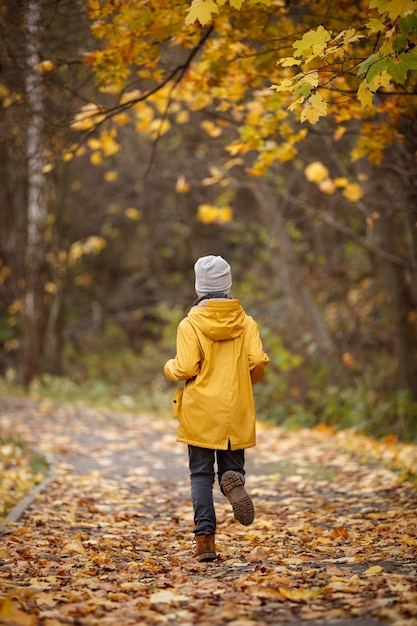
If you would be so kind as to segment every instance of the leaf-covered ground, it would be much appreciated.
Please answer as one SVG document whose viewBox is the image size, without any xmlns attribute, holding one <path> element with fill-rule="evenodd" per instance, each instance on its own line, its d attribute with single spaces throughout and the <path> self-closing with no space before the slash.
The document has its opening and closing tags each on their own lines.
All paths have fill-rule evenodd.
<svg viewBox="0 0 417 626">
<path fill-rule="evenodd" d="M 254 497 L 257 515 L 253 526 L 246 528 L 234 521 L 229 505 L 215 486 L 218 521 L 217 545 L 219 560 L 214 563 L 199 563 L 192 559 L 192 518 L 185 446 L 175 442 L 175 421 L 67 407 L 2 397 L 0 429 L 55 455 L 54 478 L 19 520 L 8 524 L 0 530 L 0 624 L 34 626 L 91 626 L 153 624 L 257 626 L 282 624 L 356 626 L 390 623 L 400 626 L 417 626 L 417 494 L 412 484 L 378 461 L 362 462 L 350 449 L 358 450 L 358 440 L 348 433 L 336 436 L 324 429 L 284 432 L 276 428 L 260 428 L 257 448 L 248 451 L 248 488 Z M 390 457 L 414 463 L 416 448 L 390 445 Z M 381 458 L 381 450 L 375 442 L 375 450 Z"/>
</svg>

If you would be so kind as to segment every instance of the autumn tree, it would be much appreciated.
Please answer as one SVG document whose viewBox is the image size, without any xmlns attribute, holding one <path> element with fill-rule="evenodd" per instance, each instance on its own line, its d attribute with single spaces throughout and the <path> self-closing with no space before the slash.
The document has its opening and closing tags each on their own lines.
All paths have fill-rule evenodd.
<svg viewBox="0 0 417 626">
<path fill-rule="evenodd" d="M 2 321 L 1 345 L 10 362 L 23 371 L 24 382 L 28 385 L 39 372 L 59 368 L 57 347 L 58 323 L 62 308 L 64 278 L 68 262 L 71 242 L 56 227 L 64 209 L 70 183 L 65 176 L 67 157 L 69 121 L 81 103 L 80 85 L 88 80 L 89 70 L 81 64 L 77 50 L 83 41 L 80 25 L 82 21 L 82 4 L 47 3 L 40 1 L 17 3 L 11 0 L 3 4 L 0 14 L 2 69 L 0 80 L 0 122 L 2 130 L 0 157 L 2 163 L 0 255 L 0 286 L 2 298 L 0 313 Z M 55 170 L 52 162 L 61 162 Z"/>
<path fill-rule="evenodd" d="M 155 144 L 175 125 L 184 124 L 202 114 L 201 126 L 211 137 L 227 136 L 224 159 L 210 182 L 220 190 L 214 206 L 200 205 L 198 216 L 208 224 L 234 214 L 224 202 L 224 189 L 239 186 L 239 168 L 255 180 L 263 179 L 257 205 L 266 204 L 265 188 L 271 198 L 260 214 L 269 226 L 279 217 L 279 198 L 285 195 L 288 206 L 304 205 L 308 219 L 319 219 L 365 248 L 375 280 L 384 293 L 384 316 L 395 338 L 393 344 L 399 367 L 398 387 L 413 389 L 416 396 L 415 321 L 408 312 L 415 301 L 415 229 L 412 225 L 416 191 L 411 173 L 415 165 L 413 144 L 417 58 L 415 50 L 417 17 L 415 1 L 375 0 L 350 4 L 343 2 L 289 2 L 196 0 L 190 3 L 140 3 L 125 0 L 116 4 L 91 0 L 87 4 L 94 34 L 101 44 L 85 58 L 93 66 L 103 93 L 113 96 L 112 105 L 105 107 L 98 103 L 84 108 L 76 118 L 73 127 L 87 133 L 101 127 L 106 119 L 127 121 L 124 113 L 131 110 L 137 132 L 146 133 Z M 292 192 L 277 184 L 281 172 L 293 168 L 304 173 L 304 185 L 317 186 L 317 197 L 314 203 L 297 184 Z M 318 309 L 313 298 L 299 308 L 311 312 L 309 327 L 316 330 L 319 347 L 334 345 Z M 406 187 L 398 190 L 397 207 L 386 201 L 397 176 L 390 154 L 401 154 L 401 178 Z M 289 282 L 301 285 L 296 294 L 309 293 L 300 271 Z M 280 252 L 294 270 L 290 248 L 281 240 Z M 390 176 L 381 179 L 380 172 L 389 168 Z M 288 228 L 284 217 L 280 227 Z"/>
</svg>

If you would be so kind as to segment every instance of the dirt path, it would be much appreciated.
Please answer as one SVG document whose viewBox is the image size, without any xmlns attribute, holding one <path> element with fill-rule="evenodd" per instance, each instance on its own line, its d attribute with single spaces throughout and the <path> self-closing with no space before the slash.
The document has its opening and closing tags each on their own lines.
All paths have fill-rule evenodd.
<svg viewBox="0 0 417 626">
<path fill-rule="evenodd" d="M 248 487 L 255 500 L 257 516 L 253 525 L 246 529 L 233 520 L 228 504 L 215 487 L 218 522 L 217 545 L 220 558 L 213 564 L 199 564 L 192 559 L 192 520 L 185 446 L 175 442 L 175 421 L 74 408 L 0 397 L 0 429 L 17 434 L 55 456 L 54 478 L 18 522 L 7 525 L 0 537 L 0 625 L 53 626 L 64 624 L 79 626 L 157 624 L 260 626 L 276 624 L 360 626 L 390 623 L 400 626 L 417 626 L 417 493 L 409 483 L 401 482 L 395 473 L 377 464 L 360 464 L 353 455 L 340 447 L 328 431 L 285 433 L 277 429 L 260 428 L 257 447 L 247 452 Z"/>
</svg>

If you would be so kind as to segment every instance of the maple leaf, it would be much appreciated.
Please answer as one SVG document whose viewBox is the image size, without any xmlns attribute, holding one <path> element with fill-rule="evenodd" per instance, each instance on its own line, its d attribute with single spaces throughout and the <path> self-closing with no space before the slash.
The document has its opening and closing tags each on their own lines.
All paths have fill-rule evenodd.
<svg viewBox="0 0 417 626">
<path fill-rule="evenodd" d="M 219 13 L 219 9 L 217 4 L 212 0 L 193 0 L 191 6 L 185 19 L 185 24 L 188 25 L 194 24 L 197 21 L 203 26 L 207 24 L 211 21 L 213 13 Z"/>
<path fill-rule="evenodd" d="M 417 2 L 414 0 L 390 0 L 387 5 L 386 10 L 391 20 L 394 20 L 401 16 L 405 16 L 417 10 Z"/>
<path fill-rule="evenodd" d="M 326 116 L 327 112 L 327 103 L 323 99 L 320 93 L 316 92 L 310 97 L 305 106 L 301 114 L 301 122 L 308 121 L 313 124 L 317 122 L 320 117 Z"/>
<path fill-rule="evenodd" d="M 304 35 L 301 40 L 295 42 L 293 46 L 296 50 L 295 57 L 303 57 L 306 63 L 308 63 L 317 57 L 323 57 L 325 49 L 327 48 L 327 43 L 331 38 L 331 34 L 321 25 L 315 30 L 311 30 Z"/>
<path fill-rule="evenodd" d="M 368 82 L 365 78 L 361 83 L 358 89 L 358 98 L 363 108 L 367 107 L 372 108 L 373 101 L 372 98 L 373 95 Z"/>
<path fill-rule="evenodd" d="M 404 84 L 407 78 L 407 75 L 409 71 L 417 69 L 417 51 L 414 49 L 409 52 L 405 52 L 394 58 L 392 58 L 387 61 L 386 68 L 387 73 L 391 75 L 395 82 L 400 84 Z"/>
</svg>

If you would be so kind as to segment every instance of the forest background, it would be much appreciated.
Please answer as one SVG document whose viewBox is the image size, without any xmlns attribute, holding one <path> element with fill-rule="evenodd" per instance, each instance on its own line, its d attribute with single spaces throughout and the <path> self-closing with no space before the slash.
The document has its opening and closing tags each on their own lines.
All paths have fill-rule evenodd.
<svg viewBox="0 0 417 626">
<path fill-rule="evenodd" d="M 323 424 L 415 440 L 417 433 L 417 34 L 417 3 L 412 0 L 323 1 L 245 0 L 182 0 L 5 0 L 0 9 L 0 364 L 1 387 L 66 399 L 99 402 L 107 406 L 168 414 L 173 387 L 163 378 L 163 363 L 175 353 L 175 328 L 194 300 L 193 264 L 200 255 L 222 254 L 233 269 L 233 293 L 259 322 L 264 345 L 271 359 L 265 381 L 255 389 L 259 418 L 287 427 Z"/>
</svg>

